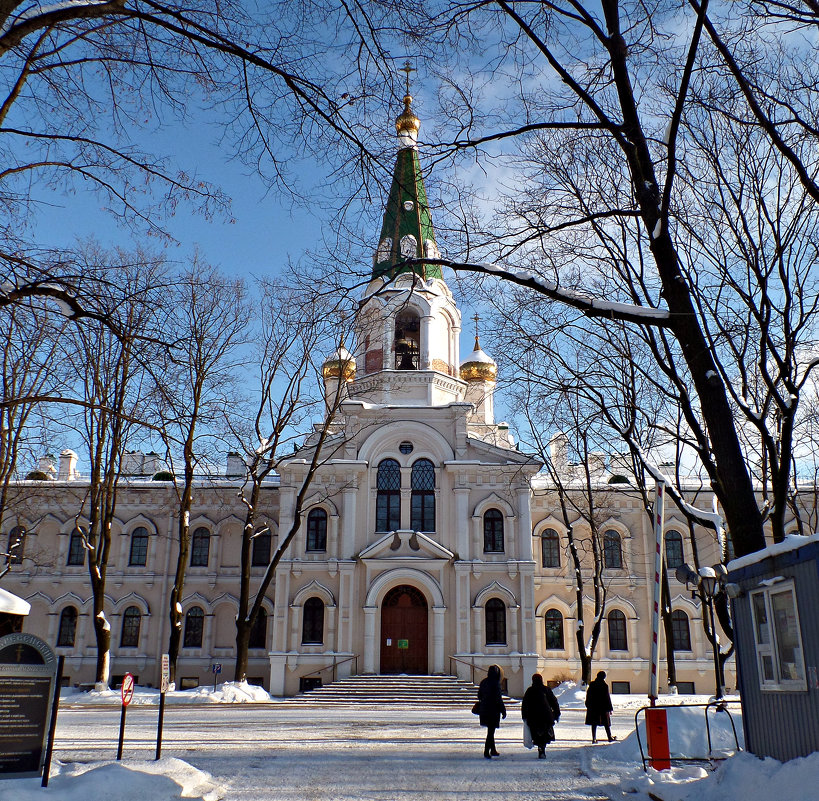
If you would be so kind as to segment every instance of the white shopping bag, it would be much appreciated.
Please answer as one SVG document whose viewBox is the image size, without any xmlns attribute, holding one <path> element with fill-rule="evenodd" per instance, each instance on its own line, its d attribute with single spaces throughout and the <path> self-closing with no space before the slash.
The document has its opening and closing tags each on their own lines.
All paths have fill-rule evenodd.
<svg viewBox="0 0 819 801">
<path fill-rule="evenodd" d="M 530 729 L 526 721 L 524 719 L 523 724 L 523 745 L 528 749 L 533 749 L 533 743 Z"/>
</svg>

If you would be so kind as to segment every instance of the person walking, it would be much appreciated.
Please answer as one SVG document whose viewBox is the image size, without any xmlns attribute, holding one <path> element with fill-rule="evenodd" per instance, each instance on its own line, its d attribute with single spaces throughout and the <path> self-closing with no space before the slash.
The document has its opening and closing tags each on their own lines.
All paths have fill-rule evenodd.
<svg viewBox="0 0 819 801">
<path fill-rule="evenodd" d="M 560 714 L 559 704 L 551 688 L 544 685 L 542 675 L 535 673 L 532 677 L 532 684 L 526 691 L 523 697 L 521 708 L 521 714 L 525 724 L 529 727 L 533 744 L 537 746 L 539 759 L 545 758 L 545 748 L 547 744 L 555 739 L 554 730 L 554 724 L 559 720 Z"/>
<path fill-rule="evenodd" d="M 501 717 L 505 719 L 506 715 L 506 709 L 503 701 L 501 685 L 502 677 L 502 669 L 497 665 L 492 665 L 488 668 L 487 677 L 480 682 L 478 690 L 478 700 L 480 725 L 487 728 L 484 751 L 484 757 L 489 759 L 493 756 L 499 756 L 495 746 L 494 733 L 499 726 Z"/>
<path fill-rule="evenodd" d="M 586 696 L 585 705 L 587 710 L 585 720 L 586 725 L 590 725 L 592 733 L 592 742 L 597 743 L 596 732 L 598 726 L 603 725 L 609 742 L 616 739 L 611 733 L 611 713 L 613 709 L 608 686 L 605 681 L 606 675 L 605 671 L 599 671 L 595 679 L 589 685 Z"/>
</svg>

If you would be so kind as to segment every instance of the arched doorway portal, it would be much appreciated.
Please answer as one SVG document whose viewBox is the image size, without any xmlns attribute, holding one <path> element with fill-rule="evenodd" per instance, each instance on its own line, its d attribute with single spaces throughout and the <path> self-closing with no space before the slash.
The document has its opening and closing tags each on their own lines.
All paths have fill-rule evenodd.
<svg viewBox="0 0 819 801">
<path fill-rule="evenodd" d="M 384 674 L 396 673 L 419 674 L 428 674 L 428 608 L 426 598 L 417 588 L 407 585 L 401 585 L 389 590 L 382 603 L 380 671 Z"/>
</svg>

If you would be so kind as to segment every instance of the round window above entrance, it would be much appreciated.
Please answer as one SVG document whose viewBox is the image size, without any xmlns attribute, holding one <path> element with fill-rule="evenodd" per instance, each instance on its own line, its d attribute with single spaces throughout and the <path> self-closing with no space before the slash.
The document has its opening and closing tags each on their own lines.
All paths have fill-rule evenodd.
<svg viewBox="0 0 819 801">
<path fill-rule="evenodd" d="M 413 451 L 414 447 L 412 443 L 408 441 L 402 441 L 399 446 L 399 451 L 405 455 L 409 454 Z"/>
</svg>

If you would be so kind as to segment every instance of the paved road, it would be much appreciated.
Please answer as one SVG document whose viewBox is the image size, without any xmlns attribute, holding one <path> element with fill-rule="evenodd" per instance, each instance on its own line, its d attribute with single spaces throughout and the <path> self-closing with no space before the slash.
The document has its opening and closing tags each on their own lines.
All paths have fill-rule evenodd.
<svg viewBox="0 0 819 801">
<path fill-rule="evenodd" d="M 540 760 L 520 744 L 521 728 L 517 709 L 497 734 L 500 759 L 482 759 L 483 731 L 469 711 L 409 708 L 327 709 L 268 704 L 166 708 L 162 755 L 179 757 L 209 773 L 225 788 L 225 801 L 405 801 L 559 801 L 621 798 L 619 774 L 624 768 L 604 760 L 606 745 L 592 747 L 582 710 L 565 710 L 558 728 L 558 741 L 549 746 L 547 760 Z M 120 712 L 118 708 L 60 710 L 54 756 L 62 761 L 83 762 L 113 759 L 116 753 Z M 154 759 L 157 707 L 130 707 L 127 716 L 124 760 Z M 615 714 L 614 732 L 623 738 L 633 726 L 633 712 Z"/>
</svg>

